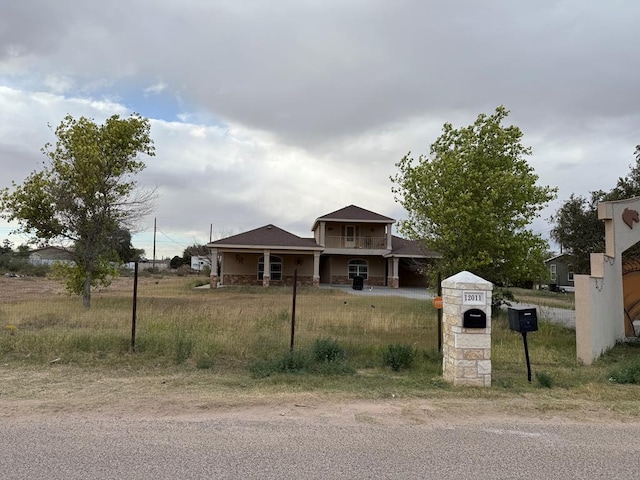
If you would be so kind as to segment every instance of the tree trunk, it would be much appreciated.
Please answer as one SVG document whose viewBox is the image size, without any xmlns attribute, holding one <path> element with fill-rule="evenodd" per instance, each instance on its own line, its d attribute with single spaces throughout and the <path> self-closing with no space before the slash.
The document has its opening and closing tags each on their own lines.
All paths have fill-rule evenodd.
<svg viewBox="0 0 640 480">
<path fill-rule="evenodd" d="M 91 275 L 89 274 L 88 273 L 84 281 L 83 292 L 83 305 L 86 309 L 90 309 L 91 295 Z"/>
</svg>

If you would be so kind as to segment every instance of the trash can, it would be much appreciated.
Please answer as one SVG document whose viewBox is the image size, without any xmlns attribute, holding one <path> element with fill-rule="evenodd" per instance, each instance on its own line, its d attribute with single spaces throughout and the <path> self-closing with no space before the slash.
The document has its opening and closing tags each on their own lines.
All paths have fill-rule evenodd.
<svg viewBox="0 0 640 480">
<path fill-rule="evenodd" d="M 352 288 L 355 290 L 363 290 L 364 282 L 364 277 L 360 276 L 354 276 L 353 279 Z"/>
</svg>

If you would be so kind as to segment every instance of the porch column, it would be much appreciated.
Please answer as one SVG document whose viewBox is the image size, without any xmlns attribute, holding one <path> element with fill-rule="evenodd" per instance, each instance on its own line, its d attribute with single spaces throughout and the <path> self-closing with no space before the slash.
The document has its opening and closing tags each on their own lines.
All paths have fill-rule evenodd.
<svg viewBox="0 0 640 480">
<path fill-rule="evenodd" d="M 263 287 L 269 287 L 270 277 L 270 251 L 265 249 L 264 254 L 264 262 L 263 283 Z"/>
<path fill-rule="evenodd" d="M 217 288 L 219 281 L 217 269 L 217 263 L 218 253 L 217 248 L 210 248 L 211 261 L 210 284 L 210 288 Z M 221 277 L 222 275 L 222 270 L 223 266 L 221 269 Z"/>
<path fill-rule="evenodd" d="M 393 257 L 392 260 L 392 264 L 391 285 L 389 285 L 393 288 L 399 288 L 399 258 L 397 257 Z"/>
<path fill-rule="evenodd" d="M 314 256 L 313 279 L 312 280 L 313 286 L 319 286 L 320 284 L 319 264 L 320 262 L 320 252 L 316 251 L 314 254 Z"/>
<path fill-rule="evenodd" d="M 320 222 L 319 231 L 319 242 L 318 240 L 319 245 L 324 246 L 325 246 L 325 234 L 326 236 L 325 230 L 326 222 L 322 221 Z"/>
<path fill-rule="evenodd" d="M 392 250 L 392 226 L 393 225 L 389 224 L 387 226 L 387 250 Z"/>
</svg>

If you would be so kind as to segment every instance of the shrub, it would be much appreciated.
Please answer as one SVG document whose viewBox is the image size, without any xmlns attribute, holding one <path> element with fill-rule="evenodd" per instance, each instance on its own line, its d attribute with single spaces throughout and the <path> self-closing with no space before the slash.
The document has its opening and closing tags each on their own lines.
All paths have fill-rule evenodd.
<svg viewBox="0 0 640 480">
<path fill-rule="evenodd" d="M 310 363 L 307 355 L 301 352 L 293 351 L 289 351 L 284 354 L 276 358 L 259 360 L 249 366 L 250 373 L 256 378 L 265 378 L 277 373 L 300 373 L 309 369 Z"/>
<path fill-rule="evenodd" d="M 612 372 L 609 376 L 609 381 L 613 383 L 624 384 L 640 384 L 640 363 L 633 363 L 635 364 L 628 365 Z"/>
<path fill-rule="evenodd" d="M 396 344 L 394 345 L 389 345 L 383 354 L 383 361 L 384 365 L 389 366 L 395 371 L 398 371 L 402 368 L 410 368 L 416 355 L 416 350 L 408 344 Z"/>
<path fill-rule="evenodd" d="M 329 338 L 320 338 L 315 341 L 313 351 L 314 359 L 319 362 L 333 362 L 345 359 L 346 353 L 336 340 Z"/>
<path fill-rule="evenodd" d="M 197 359 L 196 364 L 196 368 L 199 369 L 209 369 L 213 367 L 213 360 L 208 356 L 202 356 Z"/>
<path fill-rule="evenodd" d="M 504 289 L 493 290 L 491 306 L 492 310 L 497 312 L 502 306 L 511 306 L 511 302 L 512 302 L 516 299 L 511 291 L 512 290 Z"/>
<path fill-rule="evenodd" d="M 553 378 L 548 374 L 544 372 L 536 372 L 535 375 L 539 385 L 542 387 L 548 388 L 552 388 L 553 386 Z"/>
</svg>

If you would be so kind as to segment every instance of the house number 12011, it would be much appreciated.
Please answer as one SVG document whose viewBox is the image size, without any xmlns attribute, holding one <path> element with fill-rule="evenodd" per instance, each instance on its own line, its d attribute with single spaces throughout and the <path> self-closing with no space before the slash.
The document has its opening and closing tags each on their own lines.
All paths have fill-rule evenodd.
<svg viewBox="0 0 640 480">
<path fill-rule="evenodd" d="M 479 291 L 463 291 L 463 305 L 485 305 L 485 292 Z"/>
</svg>

